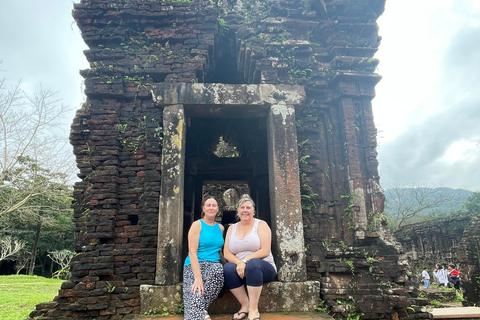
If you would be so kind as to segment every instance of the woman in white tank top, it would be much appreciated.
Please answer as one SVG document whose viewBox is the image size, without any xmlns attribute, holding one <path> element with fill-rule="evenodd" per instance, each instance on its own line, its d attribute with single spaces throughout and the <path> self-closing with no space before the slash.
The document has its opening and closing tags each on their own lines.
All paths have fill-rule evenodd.
<svg viewBox="0 0 480 320">
<path fill-rule="evenodd" d="M 260 315 L 258 309 L 258 303 L 262 289 L 263 284 L 272 281 L 276 275 L 276 268 L 271 251 L 271 232 L 270 228 L 265 221 L 254 218 L 254 201 L 249 197 L 242 197 L 238 203 L 237 214 L 240 219 L 240 221 L 229 228 L 226 236 L 224 250 L 224 255 L 228 263 L 224 265 L 224 269 L 225 283 L 232 293 L 237 299 L 241 305 L 241 309 L 230 318 L 236 320 L 246 319 L 255 320 L 260 320 Z"/>
</svg>

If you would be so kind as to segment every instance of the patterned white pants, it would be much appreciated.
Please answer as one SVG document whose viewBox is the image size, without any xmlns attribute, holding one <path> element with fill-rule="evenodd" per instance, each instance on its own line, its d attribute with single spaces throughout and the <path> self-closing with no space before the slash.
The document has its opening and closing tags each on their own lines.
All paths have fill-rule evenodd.
<svg viewBox="0 0 480 320">
<path fill-rule="evenodd" d="M 204 287 L 204 295 L 200 295 L 197 291 L 194 295 L 191 290 L 194 282 L 194 276 L 192 270 L 191 265 L 184 266 L 183 279 L 184 316 L 184 320 L 204 320 L 205 318 L 204 312 L 207 310 L 209 305 L 217 296 L 222 288 L 224 283 L 223 268 L 220 263 L 205 261 L 199 263 Z"/>
</svg>

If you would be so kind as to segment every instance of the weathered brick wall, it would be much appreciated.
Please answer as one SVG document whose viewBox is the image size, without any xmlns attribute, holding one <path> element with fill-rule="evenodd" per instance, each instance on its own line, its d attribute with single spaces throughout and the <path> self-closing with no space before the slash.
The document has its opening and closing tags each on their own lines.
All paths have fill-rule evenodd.
<svg viewBox="0 0 480 320">
<path fill-rule="evenodd" d="M 371 105 L 375 85 L 381 78 L 374 73 L 378 61 L 372 58 L 379 44 L 376 20 L 384 8 L 384 0 L 264 1 L 173 2 L 150 0 L 82 0 L 74 9 L 73 15 L 89 48 L 85 53 L 91 68 L 83 71 L 87 100 L 72 124 L 71 138 L 82 181 L 75 186 L 76 255 L 71 266 L 72 278 L 63 285 L 55 304 L 42 305 L 31 317 L 45 313 L 44 319 L 72 318 L 81 319 L 127 319 L 139 312 L 139 284 L 154 284 L 156 252 L 162 130 L 162 110 L 154 105 L 149 92 L 151 84 L 158 82 L 177 82 L 184 83 L 222 81 L 230 83 L 248 83 L 297 84 L 306 86 L 307 102 L 296 114 L 308 278 L 322 280 L 321 296 L 337 313 L 364 312 L 366 318 L 389 318 L 412 304 L 408 294 L 413 290 L 406 275 L 408 268 L 390 239 L 383 216 L 383 195 L 377 170 L 376 135 Z"/>
<path fill-rule="evenodd" d="M 464 230 L 463 237 L 459 244 L 457 255 L 460 266 L 459 270 L 461 274 L 461 285 L 464 291 L 464 299 L 463 304 L 470 306 L 479 305 L 480 301 L 480 237 L 479 233 L 480 227 L 480 213 L 474 213 L 470 221 Z"/>
<path fill-rule="evenodd" d="M 461 284 L 464 294 L 464 305 L 473 305 L 479 303 L 480 283 L 480 260 L 479 256 L 480 248 L 480 237 L 478 234 L 480 217 L 479 219 L 479 213 L 470 213 L 453 216 L 443 219 L 438 219 L 417 224 L 405 226 L 396 232 L 395 236 L 405 249 L 412 271 L 419 275 L 425 266 L 430 268 L 430 272 L 432 272 L 436 263 L 440 263 L 446 267 L 450 263 L 454 263 L 460 272 Z"/>
<path fill-rule="evenodd" d="M 450 263 L 454 263 L 458 265 L 457 253 L 465 228 L 469 223 L 471 219 L 471 215 L 466 214 L 448 218 L 435 220 L 404 226 L 394 234 L 396 239 L 401 243 L 409 259 L 409 263 L 413 271 L 420 274 L 424 267 L 429 267 L 433 271 L 436 263 L 446 266 Z"/>
</svg>

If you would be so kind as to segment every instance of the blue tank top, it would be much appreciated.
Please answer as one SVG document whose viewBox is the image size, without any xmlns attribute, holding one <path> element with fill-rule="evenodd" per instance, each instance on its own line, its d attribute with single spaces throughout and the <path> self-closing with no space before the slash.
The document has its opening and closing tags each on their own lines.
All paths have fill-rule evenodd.
<svg viewBox="0 0 480 320">
<path fill-rule="evenodd" d="M 206 261 L 216 262 L 220 262 L 220 251 L 223 246 L 224 242 L 223 235 L 220 227 L 218 223 L 212 226 L 209 225 L 202 220 L 200 220 L 201 224 L 201 228 L 199 240 L 199 244 L 197 254 L 199 262 Z M 189 254 L 185 261 L 185 265 L 191 265 Z"/>
</svg>

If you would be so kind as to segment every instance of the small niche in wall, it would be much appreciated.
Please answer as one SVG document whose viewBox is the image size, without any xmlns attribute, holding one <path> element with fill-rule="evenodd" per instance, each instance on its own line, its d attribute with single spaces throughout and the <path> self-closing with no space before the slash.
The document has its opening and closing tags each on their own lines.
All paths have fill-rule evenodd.
<svg viewBox="0 0 480 320">
<path fill-rule="evenodd" d="M 137 225 L 139 220 L 139 219 L 138 215 L 128 215 L 128 219 L 131 223 L 131 225 Z"/>
</svg>

